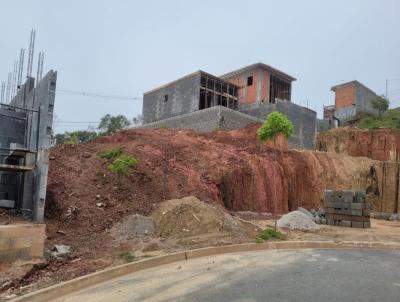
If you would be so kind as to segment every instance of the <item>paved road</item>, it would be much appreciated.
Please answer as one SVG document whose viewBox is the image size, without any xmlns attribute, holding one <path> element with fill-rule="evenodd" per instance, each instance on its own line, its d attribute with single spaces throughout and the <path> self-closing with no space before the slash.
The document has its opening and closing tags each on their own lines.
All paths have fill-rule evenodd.
<svg viewBox="0 0 400 302">
<path fill-rule="evenodd" d="M 286 251 L 280 250 L 222 255 L 197 259 L 162 266 L 126 276 L 85 290 L 57 301 L 73 302 L 92 301 L 195 301 L 228 301 L 243 302 L 266 301 L 294 301 L 298 302 L 331 301 L 359 301 L 400 302 L 400 252 L 391 252 L 336 250 L 306 250 Z"/>
</svg>

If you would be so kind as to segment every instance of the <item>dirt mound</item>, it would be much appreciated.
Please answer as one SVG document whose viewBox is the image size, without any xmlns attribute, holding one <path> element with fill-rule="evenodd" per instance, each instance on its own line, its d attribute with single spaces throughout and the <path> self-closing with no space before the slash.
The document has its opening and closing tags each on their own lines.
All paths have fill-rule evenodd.
<svg viewBox="0 0 400 302">
<path fill-rule="evenodd" d="M 207 234 L 221 232 L 240 232 L 243 227 L 240 221 L 229 214 L 225 209 L 218 205 L 213 205 L 207 204 L 192 196 L 179 199 L 175 199 L 167 201 L 161 203 L 158 209 L 152 215 L 154 219 L 156 227 L 156 234 L 161 237 L 166 238 L 180 238 Z"/>
<path fill-rule="evenodd" d="M 387 161 L 393 161 L 400 162 L 400 130 L 390 129 L 368 129 L 350 128 L 347 127 L 343 128 L 337 128 L 323 133 L 319 133 L 317 137 L 317 148 L 321 151 L 335 152 L 353 156 L 363 156 L 378 160 Z"/>
<path fill-rule="evenodd" d="M 277 222 L 277 226 L 283 228 L 288 228 L 292 230 L 306 230 L 313 231 L 319 229 L 319 226 L 313 221 L 311 217 L 304 213 L 300 211 L 293 211 L 291 212 L 286 214 L 281 217 Z"/>
</svg>

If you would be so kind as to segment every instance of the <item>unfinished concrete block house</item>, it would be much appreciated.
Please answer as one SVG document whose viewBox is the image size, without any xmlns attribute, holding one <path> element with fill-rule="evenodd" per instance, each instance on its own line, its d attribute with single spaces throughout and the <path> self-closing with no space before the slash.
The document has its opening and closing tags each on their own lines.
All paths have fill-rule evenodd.
<svg viewBox="0 0 400 302">
<path fill-rule="evenodd" d="M 337 118 L 341 120 L 345 120 L 349 118 L 354 117 L 359 113 L 369 113 L 376 114 L 377 112 L 372 105 L 372 100 L 378 97 L 376 93 L 358 81 L 352 81 L 337 85 L 332 87 L 331 89 L 335 94 L 335 105 L 329 106 L 324 107 L 324 118 L 328 118 L 333 115 Z"/>
<path fill-rule="evenodd" d="M 187 128 L 202 132 L 212 131 L 218 129 L 230 130 L 245 127 L 248 123 L 262 122 L 269 113 L 276 110 L 286 114 L 293 123 L 296 131 L 289 141 L 292 146 L 310 149 L 314 148 L 316 125 L 316 112 L 291 102 L 292 84 L 296 79 L 285 73 L 263 63 L 256 63 L 218 77 L 200 70 L 152 90 L 144 93 L 143 108 L 144 127 L 160 127 Z"/>
</svg>

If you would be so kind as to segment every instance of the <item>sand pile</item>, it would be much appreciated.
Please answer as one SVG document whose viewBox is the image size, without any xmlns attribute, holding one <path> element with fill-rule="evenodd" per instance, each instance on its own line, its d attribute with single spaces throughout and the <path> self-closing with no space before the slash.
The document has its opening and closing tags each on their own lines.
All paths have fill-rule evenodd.
<svg viewBox="0 0 400 302">
<path fill-rule="evenodd" d="M 165 238 L 181 238 L 205 235 L 210 236 L 217 233 L 221 235 L 228 234 L 239 234 L 245 232 L 246 226 L 237 218 L 232 216 L 221 206 L 214 204 L 213 205 L 205 203 L 195 197 L 191 196 L 180 199 L 174 199 L 161 203 L 158 209 L 152 214 L 156 227 L 156 235 Z"/>
</svg>

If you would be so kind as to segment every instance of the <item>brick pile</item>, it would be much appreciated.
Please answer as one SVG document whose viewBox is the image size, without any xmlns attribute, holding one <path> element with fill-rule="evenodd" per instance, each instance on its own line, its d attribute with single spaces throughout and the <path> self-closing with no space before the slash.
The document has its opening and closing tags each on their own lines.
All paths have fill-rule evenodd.
<svg viewBox="0 0 400 302">
<path fill-rule="evenodd" d="M 324 200 L 325 218 L 324 222 L 329 225 L 333 225 L 357 228 L 370 228 L 370 203 L 366 199 L 366 193 L 363 191 L 357 191 L 345 190 L 339 191 L 325 190 L 324 195 Z"/>
</svg>

